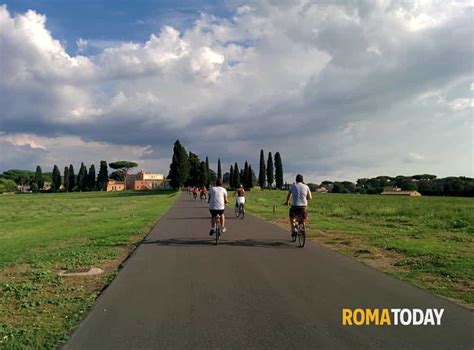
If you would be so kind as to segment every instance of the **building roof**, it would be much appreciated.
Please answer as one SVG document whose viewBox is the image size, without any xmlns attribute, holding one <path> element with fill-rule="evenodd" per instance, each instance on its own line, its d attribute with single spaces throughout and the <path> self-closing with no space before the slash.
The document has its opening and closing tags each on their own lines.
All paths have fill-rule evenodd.
<svg viewBox="0 0 474 350">
<path fill-rule="evenodd" d="M 384 191 L 380 194 L 393 195 L 405 195 L 416 194 L 422 194 L 415 190 L 412 191 Z"/>
</svg>

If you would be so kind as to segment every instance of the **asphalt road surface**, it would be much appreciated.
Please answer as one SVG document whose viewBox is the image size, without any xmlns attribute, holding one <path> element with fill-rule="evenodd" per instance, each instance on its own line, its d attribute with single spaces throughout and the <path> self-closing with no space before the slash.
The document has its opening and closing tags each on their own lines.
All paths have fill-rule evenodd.
<svg viewBox="0 0 474 350">
<path fill-rule="evenodd" d="M 226 210 L 228 232 L 223 234 L 221 244 L 217 247 L 208 233 L 210 224 L 206 203 L 183 193 L 133 254 L 115 279 L 99 298 L 91 311 L 73 334 L 63 349 L 474 349 L 474 313 L 441 298 L 400 281 L 312 242 L 301 248 L 290 242 L 288 232 L 249 215 L 243 220 L 235 219 L 232 210 Z M 441 326 L 342 326 L 342 308 L 445 308 Z"/>
</svg>

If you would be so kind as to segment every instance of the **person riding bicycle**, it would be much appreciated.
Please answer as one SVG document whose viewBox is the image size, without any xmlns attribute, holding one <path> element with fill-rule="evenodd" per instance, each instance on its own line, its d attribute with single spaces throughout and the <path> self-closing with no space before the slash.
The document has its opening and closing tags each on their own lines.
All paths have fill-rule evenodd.
<svg viewBox="0 0 474 350">
<path fill-rule="evenodd" d="M 228 231 L 225 227 L 225 218 L 224 214 L 225 206 L 228 202 L 227 194 L 227 190 L 222 186 L 222 182 L 220 179 L 216 179 L 215 187 L 211 187 L 208 197 L 209 210 L 211 215 L 211 229 L 209 233 L 211 236 L 215 233 L 213 228 L 218 214 L 220 217 L 221 233 Z"/>
<path fill-rule="evenodd" d="M 194 198 L 195 198 L 196 200 L 197 196 L 199 189 L 197 186 L 194 186 L 192 191 L 193 193 Z"/>
<path fill-rule="evenodd" d="M 287 206 L 291 197 L 292 199 L 292 204 L 289 213 L 291 232 L 291 236 L 294 237 L 297 235 L 293 228 L 293 219 L 301 215 L 306 223 L 307 217 L 307 212 L 306 208 L 309 200 L 313 198 L 310 190 L 308 186 L 304 184 L 302 175 L 298 174 L 296 177 L 296 182 L 290 187 L 285 203 Z"/>
<path fill-rule="evenodd" d="M 242 211 L 245 213 L 244 207 L 245 203 L 245 191 L 242 184 L 240 184 L 238 188 L 237 188 L 235 192 L 236 200 L 235 207 L 238 208 L 241 204 L 242 206 Z"/>
<path fill-rule="evenodd" d="M 206 199 L 207 195 L 207 190 L 206 186 L 203 186 L 200 193 L 200 198 L 202 199 Z"/>
</svg>

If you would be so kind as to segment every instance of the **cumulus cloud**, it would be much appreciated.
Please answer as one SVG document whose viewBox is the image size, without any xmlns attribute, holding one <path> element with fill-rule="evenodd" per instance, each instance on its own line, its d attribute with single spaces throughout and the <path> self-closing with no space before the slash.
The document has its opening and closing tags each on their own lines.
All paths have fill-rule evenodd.
<svg viewBox="0 0 474 350">
<path fill-rule="evenodd" d="M 31 11 L 21 14 L 11 14 L 6 5 L 0 6 L 0 106 L 0 144 L 18 159 L 53 165 L 56 158 L 68 163 L 66 150 L 52 145 L 73 140 L 83 142 L 76 148 L 95 150 L 79 156 L 114 159 L 124 154 L 157 170 L 166 171 L 172 143 L 178 137 L 190 149 L 212 159 L 221 158 L 226 165 L 247 159 L 256 165 L 260 148 L 282 154 L 288 176 L 301 171 L 314 181 L 326 178 L 355 180 L 358 176 L 422 172 L 431 172 L 441 175 L 473 175 L 472 164 L 472 7 L 469 2 L 410 2 L 388 1 L 323 4 L 307 1 L 277 3 L 253 0 L 235 9 L 233 17 L 221 18 L 205 13 L 189 27 L 181 31 L 167 25 L 144 42 L 95 43 L 94 39 L 77 38 L 77 55 L 71 56 L 48 29 L 46 15 Z M 88 46 L 100 47 L 98 54 L 86 55 Z M 1 168 L 12 166 L 13 158 L 0 163 Z"/>
</svg>

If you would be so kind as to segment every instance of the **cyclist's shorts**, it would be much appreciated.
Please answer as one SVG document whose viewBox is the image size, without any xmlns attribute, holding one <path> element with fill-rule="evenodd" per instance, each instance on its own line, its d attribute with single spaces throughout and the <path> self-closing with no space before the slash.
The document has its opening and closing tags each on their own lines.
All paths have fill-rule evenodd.
<svg viewBox="0 0 474 350">
<path fill-rule="evenodd" d="M 236 197 L 236 203 L 237 205 L 244 204 L 245 204 L 245 197 Z"/>
<path fill-rule="evenodd" d="M 307 220 L 308 215 L 307 212 L 306 207 L 304 207 L 292 206 L 289 211 L 289 217 L 292 218 L 296 217 L 301 215 L 304 219 L 305 220 Z"/>
<path fill-rule="evenodd" d="M 209 209 L 210 212 L 212 217 L 217 217 L 215 216 L 220 215 L 222 216 L 224 212 L 224 210 L 215 210 Z"/>
</svg>

